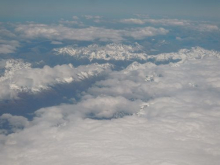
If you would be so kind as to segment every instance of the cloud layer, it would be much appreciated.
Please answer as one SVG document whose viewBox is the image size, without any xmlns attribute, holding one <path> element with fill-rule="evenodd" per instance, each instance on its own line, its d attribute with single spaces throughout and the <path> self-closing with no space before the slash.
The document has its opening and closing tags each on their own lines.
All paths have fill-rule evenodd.
<svg viewBox="0 0 220 165">
<path fill-rule="evenodd" d="M 35 117 L 30 121 L 23 117 L 13 116 L 6 113 L 0 117 L 1 123 L 7 124 L 13 129 L 14 133 L 7 135 L 3 133 L 0 136 L 0 159 L 4 165 L 15 164 L 31 164 L 35 165 L 42 164 L 61 164 L 66 165 L 73 164 L 128 164 L 171 165 L 208 165 L 206 164 L 218 165 L 220 160 L 220 143 L 219 141 L 220 131 L 219 111 L 220 107 L 219 98 L 220 94 L 219 52 L 208 51 L 200 48 L 194 48 L 190 50 L 182 50 L 176 53 L 164 54 L 157 56 L 160 58 L 180 57 L 182 60 L 177 63 L 169 63 L 162 65 L 156 65 L 152 63 L 139 64 L 135 62 L 122 71 L 111 71 L 104 80 L 95 83 L 88 91 L 84 93 L 80 101 L 75 104 L 63 104 L 58 106 L 43 108 L 35 112 Z M 70 67 L 65 65 L 52 68 L 47 67 L 43 68 L 46 73 L 50 73 L 52 69 L 59 73 L 64 70 L 66 71 L 61 73 L 69 76 L 69 70 L 74 71 Z M 17 125 L 21 127 L 14 127 Z"/>
<path fill-rule="evenodd" d="M 105 28 L 101 27 L 96 27 L 76 28 L 72 28 L 66 27 L 62 25 L 56 25 L 34 24 L 26 24 L 28 25 L 20 24 L 22 25 L 18 25 L 15 31 L 21 35 L 21 37 L 32 39 L 37 38 L 46 38 L 52 40 L 73 40 L 88 41 L 92 41 L 96 39 L 100 40 L 101 41 L 116 41 L 116 42 L 124 40 L 124 37 L 131 37 L 138 40 L 150 36 L 160 35 L 164 35 L 168 33 L 169 31 L 163 28 L 146 27 L 142 28 L 137 28 L 124 30 L 110 29 Z"/>
<path fill-rule="evenodd" d="M 220 30 L 218 26 L 216 24 L 205 22 L 207 23 L 196 21 L 187 20 L 177 19 L 152 19 L 148 18 L 143 19 L 139 18 L 132 18 L 128 19 L 123 19 L 119 21 L 119 22 L 127 24 L 135 24 L 140 25 L 149 24 L 153 25 L 168 26 L 175 26 L 180 27 L 187 28 L 199 31 L 205 32 L 218 31 Z"/>
</svg>

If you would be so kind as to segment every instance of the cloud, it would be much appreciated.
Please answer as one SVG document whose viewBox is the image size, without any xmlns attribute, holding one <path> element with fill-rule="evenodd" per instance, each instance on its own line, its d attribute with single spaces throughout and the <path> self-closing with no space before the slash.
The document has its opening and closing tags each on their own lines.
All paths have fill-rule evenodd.
<svg viewBox="0 0 220 165">
<path fill-rule="evenodd" d="M 52 68 L 46 65 L 42 68 L 31 68 L 31 63 L 25 63 L 21 60 L 7 60 L 5 66 L 5 70 L 4 75 L 0 78 L 1 90 L 0 94 L 0 99 L 11 99 L 17 97 L 18 93 L 23 92 L 33 92 L 33 93 L 48 89 L 55 84 L 70 83 L 74 81 L 79 81 L 93 77 L 98 75 L 104 71 L 110 68 L 110 64 L 95 64 L 84 66 L 80 66 L 76 68 L 70 64 L 66 65 L 58 65 Z"/>
<path fill-rule="evenodd" d="M 11 38 L 16 37 L 16 35 L 10 31 L 6 29 L 6 26 L 5 28 L 3 23 L 2 26 L 0 23 L 1 28 L 0 26 L 0 35 L 1 33 L 0 37 L 6 37 Z"/>
<path fill-rule="evenodd" d="M 131 18 L 129 19 L 123 19 L 118 22 L 129 24 L 137 24 L 141 25 L 149 23 L 149 24 L 167 26 L 177 26 L 185 28 L 187 28 L 199 31 L 206 32 L 219 31 L 219 27 L 216 25 L 212 23 L 206 23 L 199 21 L 195 21 L 179 19 L 152 19 L 148 18 L 142 19 Z"/>
<path fill-rule="evenodd" d="M 19 47 L 20 46 L 18 41 L 12 40 L 11 41 L 5 40 L 0 40 L 0 54 L 5 54 L 14 53 L 16 51 L 17 47 Z"/>
<path fill-rule="evenodd" d="M 85 17 L 87 19 L 101 19 L 103 17 L 96 15 L 98 16 L 89 15 L 85 15 L 82 17 Z"/>
<path fill-rule="evenodd" d="M 16 132 L 23 128 L 28 126 L 29 124 L 29 122 L 25 117 L 21 116 L 14 116 L 10 114 L 2 114 L 4 115 L 0 116 L 0 124 L 2 124 L 7 121 L 9 126 L 12 127 L 13 132 Z"/>
<path fill-rule="evenodd" d="M 80 19 L 76 16 L 71 17 L 75 20 L 76 20 Z"/>
<path fill-rule="evenodd" d="M 128 19 L 123 19 L 119 21 L 122 23 L 137 24 L 146 24 L 144 23 L 158 24 L 166 26 L 186 26 L 190 25 L 191 21 L 187 20 L 173 19 L 149 19 L 151 18 L 145 19 L 139 19 L 132 18 Z"/>
<path fill-rule="evenodd" d="M 14 53 L 19 46 L 20 46 L 19 41 L 15 40 L 17 39 L 15 34 L 11 31 L 7 29 L 11 29 L 10 25 L 5 24 L 1 23 L 3 24 L 0 24 L 0 54 L 7 54 Z"/>
<path fill-rule="evenodd" d="M 35 112 L 38 117 L 45 117 L 45 116 L 49 117 L 53 115 L 54 109 L 59 112 L 60 115 L 69 116 L 80 118 L 84 118 L 82 119 L 89 118 L 98 120 L 105 119 L 109 119 L 120 118 L 124 116 L 131 115 L 138 112 L 142 101 L 138 100 L 134 101 L 132 101 L 120 96 L 116 97 L 101 95 L 103 96 L 92 97 L 91 95 L 87 95 L 83 97 L 79 103 L 71 105 L 72 104 L 64 104 L 59 106 L 47 108 L 43 108 Z M 47 122 L 51 119 L 43 119 Z M 59 118 L 63 120 L 63 117 Z M 55 113 L 55 117 L 57 116 Z"/>
<path fill-rule="evenodd" d="M 133 18 L 129 19 L 123 19 L 119 21 L 122 23 L 135 24 L 145 24 L 145 21 L 144 21 L 140 19 L 136 19 Z"/>
<path fill-rule="evenodd" d="M 177 53 L 172 53 L 162 54 L 149 57 L 155 59 L 156 57 L 156 61 L 163 64 L 165 60 L 168 65 L 156 65 L 151 63 L 141 64 L 135 62 L 126 68 L 126 69 L 119 72 L 112 72 L 107 79 L 97 82 L 95 86 L 88 91 L 93 95 L 97 95 L 104 94 L 112 96 L 116 96 L 120 95 L 129 99 L 138 99 L 147 100 L 155 98 L 153 97 L 163 96 L 163 97 L 172 95 L 176 92 L 186 91 L 190 89 L 195 89 L 204 88 L 208 82 L 207 91 L 209 87 L 211 88 L 219 88 L 219 80 L 218 76 L 216 72 L 218 67 L 218 62 L 220 58 L 219 52 L 205 50 L 200 48 L 194 48 L 190 50 L 181 50 Z M 204 66 L 207 69 L 204 75 L 201 70 Z M 179 62 L 171 63 L 175 59 L 179 59 Z M 192 76 L 187 75 L 189 71 Z M 198 60 L 201 63 L 197 63 Z M 182 71 L 184 68 L 184 72 Z"/>
<path fill-rule="evenodd" d="M 26 38 L 32 39 L 37 38 L 46 38 L 52 40 L 73 40 L 88 41 L 92 41 L 96 39 L 98 39 L 101 41 L 112 41 L 116 42 L 124 40 L 124 37 L 131 37 L 135 39 L 142 39 L 149 36 L 162 35 L 166 35 L 169 31 L 163 28 L 143 27 L 145 28 L 136 28 L 124 30 L 108 29 L 100 27 L 75 28 L 66 27 L 62 25 L 52 25 L 38 24 L 34 24 L 30 23 L 32 24 L 25 24 L 27 25 L 22 24 L 18 25 L 15 31 L 20 34 L 21 37 Z"/>
<path fill-rule="evenodd" d="M 74 25 L 82 24 L 83 23 L 73 20 L 75 21 L 70 20 L 72 21 L 62 19 L 58 22 L 61 24 Z"/>
<path fill-rule="evenodd" d="M 51 44 L 58 45 L 64 44 L 62 42 L 56 41 L 51 41 Z"/>
<path fill-rule="evenodd" d="M 191 21 L 187 20 L 173 19 L 145 19 L 145 23 L 160 24 L 168 26 L 186 26 L 190 25 Z"/>
<path fill-rule="evenodd" d="M 204 165 L 209 164 L 218 165 L 220 160 L 220 145 L 219 141 L 220 131 L 219 111 L 220 107 L 219 96 L 220 78 L 219 67 L 220 57 L 219 52 L 211 51 L 200 48 L 194 48 L 189 50 L 185 49 L 175 53 L 168 53 L 159 55 L 159 59 L 166 59 L 172 57 L 177 57 L 183 60 L 175 63 L 171 62 L 159 65 L 151 63 L 146 63 L 142 64 L 135 62 L 122 71 L 111 71 L 104 80 L 96 82 L 88 91 L 85 91 L 83 96 L 76 104 L 64 104 L 57 106 L 43 108 L 36 111 L 33 120 L 29 121 L 23 117 L 9 115 L 5 114 L 0 117 L 0 121 L 7 120 L 11 123 L 20 123 L 23 128 L 16 132 L 8 135 L 0 133 L 0 157 L 1 161 L 4 165 L 15 164 L 31 164 L 35 165 L 42 164 L 59 164 L 68 165 L 73 163 L 78 164 L 123 164 L 182 165 L 193 165 L 197 164 Z M 49 80 L 51 76 L 68 75 L 76 70 L 65 65 L 52 68 L 48 67 L 41 69 L 36 69 L 42 74 L 46 74 Z M 90 66 L 86 69 L 90 70 Z M 52 73 L 56 71 L 56 75 Z"/>
<path fill-rule="evenodd" d="M 195 26 L 195 29 L 200 31 L 204 32 L 208 31 L 207 32 L 215 31 L 219 31 L 220 30 L 218 26 L 217 25 L 207 24 L 202 24 L 198 26 Z"/>
<path fill-rule="evenodd" d="M 125 31 L 125 36 L 131 37 L 135 39 L 140 40 L 145 38 L 149 36 L 162 35 L 166 35 L 169 31 L 163 28 L 162 28 L 147 27 L 143 28 L 137 28 L 133 29 L 130 31 Z"/>
</svg>

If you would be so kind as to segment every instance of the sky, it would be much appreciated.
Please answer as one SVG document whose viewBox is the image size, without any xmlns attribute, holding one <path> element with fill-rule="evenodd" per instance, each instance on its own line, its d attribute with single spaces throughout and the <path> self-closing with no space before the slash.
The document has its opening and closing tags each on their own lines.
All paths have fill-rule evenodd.
<svg viewBox="0 0 220 165">
<path fill-rule="evenodd" d="M 25 20 L 41 20 L 63 18 L 69 18 L 70 15 L 76 15 L 85 13 L 95 15 L 115 16 L 123 16 L 131 14 L 141 14 L 156 15 L 173 17 L 198 18 L 215 19 L 219 19 L 220 2 L 217 0 L 156 0 L 152 1 L 146 0 L 126 0 L 128 1 L 122 0 L 118 1 L 114 0 L 110 1 L 96 0 L 72 0 L 74 1 L 67 0 L 61 1 L 55 0 L 49 0 L 45 1 L 41 0 L 37 1 L 31 0 L 10 0 L 6 1 L 2 1 L 0 9 L 0 18 L 6 21 L 7 19 L 24 21 Z"/>
<path fill-rule="evenodd" d="M 220 1 L 191 0 L 135 0 L 107 1 L 93 0 L 69 1 L 71 0 L 55 1 L 10 0 L 1 2 L 0 9 L 0 164 L 7 165 L 42 165 L 46 164 L 59 165 L 129 165 L 219 165 L 220 159 L 220 59 L 220 26 L 219 13 Z"/>
</svg>

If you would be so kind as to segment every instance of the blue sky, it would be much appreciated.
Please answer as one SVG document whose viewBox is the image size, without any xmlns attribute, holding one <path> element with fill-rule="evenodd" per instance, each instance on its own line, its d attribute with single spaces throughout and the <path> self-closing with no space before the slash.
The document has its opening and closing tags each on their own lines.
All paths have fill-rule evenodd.
<svg viewBox="0 0 220 165">
<path fill-rule="evenodd" d="M 122 16 L 130 14 L 135 14 L 137 13 L 153 15 L 173 17 L 202 18 L 206 19 L 215 18 L 219 19 L 220 1 L 216 0 L 156 0 L 152 1 L 148 0 L 119 0 L 121 1 L 114 0 L 110 1 L 98 0 L 72 0 L 74 1 L 66 0 L 61 1 L 55 0 L 37 0 L 39 1 L 31 0 L 5 0 L 1 2 L 0 11 L 0 18 L 3 22 L 3 20 L 32 20 L 43 19 L 45 20 L 50 19 L 54 19 L 67 18 L 73 15 L 88 14 L 95 14 L 113 16 Z"/>
</svg>

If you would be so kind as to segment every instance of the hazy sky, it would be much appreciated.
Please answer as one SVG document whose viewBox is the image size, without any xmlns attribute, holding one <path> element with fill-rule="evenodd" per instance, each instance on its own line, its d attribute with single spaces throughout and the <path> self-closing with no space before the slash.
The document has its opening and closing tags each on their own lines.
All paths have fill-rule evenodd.
<svg viewBox="0 0 220 165">
<path fill-rule="evenodd" d="M 148 0 L 113 0 L 109 1 L 101 0 L 47 0 L 8 0 L 1 0 L 0 11 L 0 20 L 21 20 L 42 19 L 40 18 L 48 19 L 67 18 L 73 15 L 82 14 L 94 14 L 114 16 L 116 15 L 121 16 L 129 14 L 135 14 L 137 13 L 162 16 L 160 15 L 175 17 L 191 17 L 214 18 L 220 18 L 219 14 L 220 8 L 220 0 L 156 0 L 152 1 Z"/>
</svg>

